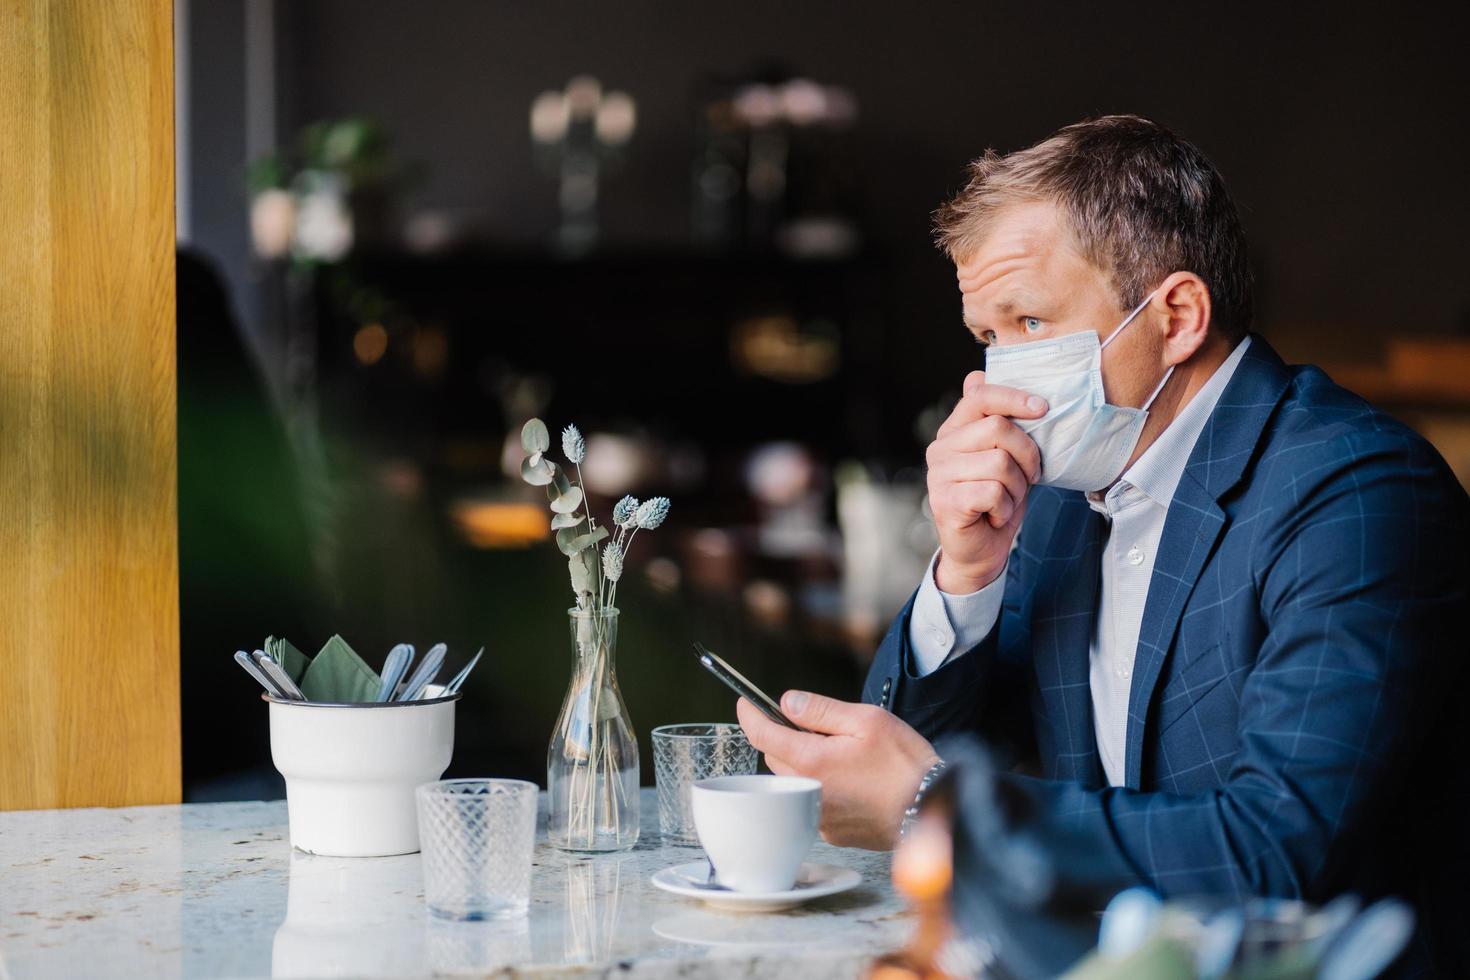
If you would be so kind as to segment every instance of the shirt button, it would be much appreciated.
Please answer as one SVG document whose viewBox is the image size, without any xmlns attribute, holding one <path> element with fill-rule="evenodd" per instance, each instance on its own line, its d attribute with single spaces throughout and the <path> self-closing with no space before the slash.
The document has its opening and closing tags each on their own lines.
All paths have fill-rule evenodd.
<svg viewBox="0 0 1470 980">
<path fill-rule="evenodd" d="M 1132 565 L 1136 566 L 1141 564 L 1144 560 L 1144 556 L 1142 552 L 1137 546 L 1132 546 L 1125 555 L 1127 561 Z"/>
<path fill-rule="evenodd" d="M 1115 671 L 1116 676 L 1120 679 L 1124 679 L 1125 680 L 1129 678 L 1131 671 L 1126 667 L 1118 667 Z"/>
</svg>

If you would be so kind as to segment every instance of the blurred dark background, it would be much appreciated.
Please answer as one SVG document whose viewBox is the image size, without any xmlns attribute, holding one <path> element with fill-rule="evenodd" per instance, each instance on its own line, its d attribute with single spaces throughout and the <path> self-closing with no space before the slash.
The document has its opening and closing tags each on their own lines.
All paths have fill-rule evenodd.
<svg viewBox="0 0 1470 980">
<path fill-rule="evenodd" d="M 376 668 L 393 642 L 449 643 L 451 668 L 488 647 L 465 692 L 452 773 L 544 777 L 545 748 L 570 671 L 565 562 L 548 539 L 543 494 L 508 476 L 526 417 L 578 424 L 591 439 L 587 481 L 602 515 L 623 492 L 674 498 L 669 523 L 637 541 L 623 591 L 619 677 L 647 759 L 649 729 L 663 722 L 733 718 L 731 699 L 692 662 L 688 642 L 701 638 L 773 693 L 798 685 L 853 698 L 871 650 L 934 548 L 922 508 L 922 448 L 980 356 L 961 325 L 952 269 L 929 244 L 929 212 L 962 184 L 966 162 L 987 148 L 1018 149 L 1085 115 L 1134 111 L 1168 124 L 1203 147 L 1231 184 L 1253 246 L 1259 284 L 1257 329 L 1289 360 L 1309 361 L 1418 426 L 1470 480 L 1470 192 L 1465 181 L 1466 5 L 930 3 L 581 4 L 382 0 L 180 0 L 178 30 L 180 507 L 186 798 L 280 796 L 256 690 L 228 656 L 280 633 L 309 653 L 339 632 Z"/>
</svg>

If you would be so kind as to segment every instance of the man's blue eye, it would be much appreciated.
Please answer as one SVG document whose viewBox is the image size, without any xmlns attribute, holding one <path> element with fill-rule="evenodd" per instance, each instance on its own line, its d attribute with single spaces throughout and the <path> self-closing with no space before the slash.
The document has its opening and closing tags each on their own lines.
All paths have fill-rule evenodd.
<svg viewBox="0 0 1470 980">
<path fill-rule="evenodd" d="M 1039 318 L 1027 316 L 1023 318 L 1024 326 L 1027 332 L 1035 332 L 1040 330 L 1042 326 L 1042 322 Z"/>
</svg>

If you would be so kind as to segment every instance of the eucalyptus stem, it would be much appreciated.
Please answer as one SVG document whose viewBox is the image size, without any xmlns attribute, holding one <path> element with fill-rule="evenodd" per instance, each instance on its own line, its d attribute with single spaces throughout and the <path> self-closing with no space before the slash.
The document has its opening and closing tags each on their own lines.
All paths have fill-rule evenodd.
<svg viewBox="0 0 1470 980">
<path fill-rule="evenodd" d="M 593 649 L 592 683 L 596 686 L 591 698 L 592 705 L 590 722 L 592 729 L 589 739 L 589 757 L 587 770 L 588 778 L 586 782 L 588 799 L 585 809 L 588 817 L 585 838 L 585 847 L 589 849 L 595 846 L 596 826 L 597 821 L 596 806 L 599 795 L 596 791 L 599 735 L 601 727 L 599 718 L 600 708 L 601 680 L 598 671 L 600 664 L 600 644 Z"/>
<path fill-rule="evenodd" d="M 592 511 L 590 498 L 588 494 L 579 459 L 574 463 L 577 474 L 577 485 L 582 492 L 583 500 L 583 506 L 585 510 L 589 533 L 595 531 L 597 526 Z M 602 598 L 603 578 L 600 565 L 596 573 L 598 577 L 598 585 L 597 594 L 600 603 Z"/>
</svg>

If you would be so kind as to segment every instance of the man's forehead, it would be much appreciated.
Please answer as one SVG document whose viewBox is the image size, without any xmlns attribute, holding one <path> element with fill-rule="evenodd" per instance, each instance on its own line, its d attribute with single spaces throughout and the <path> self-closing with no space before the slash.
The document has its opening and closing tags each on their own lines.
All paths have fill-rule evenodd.
<svg viewBox="0 0 1470 980">
<path fill-rule="evenodd" d="M 956 274 L 962 293 L 977 292 L 998 280 L 1019 272 L 1041 270 L 1063 256 L 1058 253 L 1069 245 L 1060 223 L 1057 209 L 1048 202 L 1031 202 L 1005 208 L 992 217 L 985 236 L 971 253 L 956 262 Z"/>
</svg>

